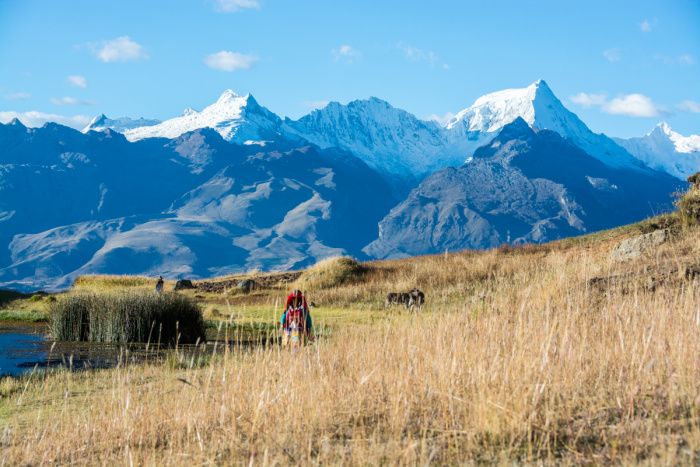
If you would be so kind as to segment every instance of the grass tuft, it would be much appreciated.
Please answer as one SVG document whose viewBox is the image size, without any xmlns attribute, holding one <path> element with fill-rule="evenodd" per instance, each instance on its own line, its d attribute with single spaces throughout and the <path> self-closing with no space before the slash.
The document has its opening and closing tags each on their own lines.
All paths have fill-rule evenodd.
<svg viewBox="0 0 700 467">
<path fill-rule="evenodd" d="M 340 256 L 326 259 L 316 264 L 302 273 L 296 283 L 298 287 L 307 290 L 316 290 L 332 288 L 358 279 L 364 274 L 365 270 L 355 259 L 348 257 Z"/>
</svg>

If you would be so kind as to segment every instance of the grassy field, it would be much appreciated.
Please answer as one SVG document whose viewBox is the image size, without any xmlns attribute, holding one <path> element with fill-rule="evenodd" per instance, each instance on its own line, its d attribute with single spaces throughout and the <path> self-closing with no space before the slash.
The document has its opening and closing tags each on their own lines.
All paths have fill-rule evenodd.
<svg viewBox="0 0 700 467">
<path fill-rule="evenodd" d="M 1 463 L 31 465 L 44 463 L 158 465 L 213 464 L 231 465 L 426 464 L 676 465 L 700 463 L 700 228 L 673 216 L 665 216 L 622 228 L 547 244 L 363 263 L 336 260 L 293 275 L 248 275 L 264 285 L 246 294 L 229 286 L 245 276 L 217 279 L 220 293 L 187 290 L 205 307 L 205 318 L 220 329 L 216 346 L 186 358 L 175 353 L 167 359 L 102 371 L 42 373 L 0 380 L 0 425 L 3 429 Z M 287 293 L 300 287 L 317 306 L 311 311 L 316 325 L 325 329 L 315 344 L 295 353 L 276 345 L 226 346 L 234 328 L 275 329 Z M 670 227 L 670 240 L 633 260 L 618 262 L 611 258 L 612 247 L 624 238 Z M 399 308 L 383 310 L 383 297 L 388 292 L 406 292 L 416 287 L 426 293 L 426 303 L 421 313 L 410 314 Z M 133 279 L 86 277 L 77 288 L 118 289 L 150 286 L 154 280 L 134 284 Z"/>
</svg>

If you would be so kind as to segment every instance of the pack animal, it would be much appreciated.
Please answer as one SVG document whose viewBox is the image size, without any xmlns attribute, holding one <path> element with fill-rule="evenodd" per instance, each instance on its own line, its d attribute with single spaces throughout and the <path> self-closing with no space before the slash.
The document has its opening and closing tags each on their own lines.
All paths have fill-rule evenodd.
<svg viewBox="0 0 700 467">
<path fill-rule="evenodd" d="M 405 308 L 409 309 L 410 294 L 406 293 L 388 293 L 385 298 L 385 308 L 389 308 L 393 305 L 398 305 L 402 304 Z"/>
<path fill-rule="evenodd" d="M 425 300 L 425 296 L 423 292 L 416 288 L 411 291 L 408 295 L 410 296 L 409 302 L 407 307 L 410 309 L 410 312 L 413 312 L 414 307 L 417 306 L 418 307 L 418 311 L 422 311 L 422 306 Z"/>
</svg>

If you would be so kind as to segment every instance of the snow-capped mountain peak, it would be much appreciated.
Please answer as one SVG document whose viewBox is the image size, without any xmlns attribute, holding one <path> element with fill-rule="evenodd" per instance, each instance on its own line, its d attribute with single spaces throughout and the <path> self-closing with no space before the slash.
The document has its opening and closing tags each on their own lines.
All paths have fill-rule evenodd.
<svg viewBox="0 0 700 467">
<path fill-rule="evenodd" d="M 337 102 L 332 102 L 322 109 L 315 110 L 296 121 L 286 119 L 283 128 L 285 132 L 301 137 L 323 148 L 337 147 L 350 151 L 372 167 L 385 174 L 401 174 L 407 180 L 417 176 L 419 177 L 446 164 L 438 154 L 444 146 L 442 130 L 435 122 L 421 120 L 404 110 L 395 108 L 385 101 L 374 97 L 362 100 L 356 100 L 344 105 Z"/>
<path fill-rule="evenodd" d="M 673 131 L 666 122 L 661 122 L 649 132 L 645 136 L 627 139 L 613 138 L 618 144 L 649 166 L 656 169 L 663 170 L 681 179 L 685 179 L 690 175 L 700 170 L 700 136 L 696 135 L 685 137 L 678 133 Z"/>
<path fill-rule="evenodd" d="M 568 111 L 556 97 L 544 80 L 541 79 L 525 88 L 519 89 L 508 89 L 488 94 L 478 98 L 472 106 L 461 111 L 447 123 L 446 128 L 451 129 L 463 126 L 467 131 L 494 132 L 513 122 L 519 117 L 532 126 L 551 129 L 559 132 L 566 127 L 578 127 L 581 123 L 575 115 Z"/>
<path fill-rule="evenodd" d="M 86 133 L 89 131 L 102 131 L 109 129 L 122 133 L 130 129 L 153 126 L 161 123 L 161 121 L 156 119 L 148 119 L 140 118 L 135 120 L 127 117 L 123 117 L 118 119 L 111 119 L 102 114 L 100 114 L 93 119 L 82 131 L 82 133 Z"/>
<path fill-rule="evenodd" d="M 127 139 L 131 141 L 154 137 L 175 138 L 187 132 L 203 128 L 213 128 L 227 141 L 243 144 L 250 141 L 260 141 L 273 139 L 278 133 L 278 128 L 281 124 L 281 119 L 265 108 L 259 105 L 251 94 L 241 96 L 230 90 L 226 90 L 217 101 L 200 112 L 186 110 L 182 116 L 168 120 L 158 125 L 144 128 L 137 128 L 124 132 Z"/>
<path fill-rule="evenodd" d="M 446 124 L 449 141 L 469 139 L 482 141 L 489 133 L 493 134 L 520 117 L 531 127 L 553 130 L 568 139 L 591 155 L 611 166 L 637 168 L 640 162 L 606 136 L 593 133 L 573 112 L 569 111 L 555 95 L 544 80 L 541 79 L 525 88 L 519 89 L 509 89 L 488 94 L 477 99 L 472 106 L 460 112 Z"/>
</svg>

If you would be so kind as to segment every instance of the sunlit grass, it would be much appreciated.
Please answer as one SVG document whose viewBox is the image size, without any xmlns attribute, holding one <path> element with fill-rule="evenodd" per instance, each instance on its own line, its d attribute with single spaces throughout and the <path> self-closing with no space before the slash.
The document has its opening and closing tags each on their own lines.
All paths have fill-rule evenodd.
<svg viewBox="0 0 700 467">
<path fill-rule="evenodd" d="M 3 441 L 3 458 L 8 464 L 75 463 L 136 464 L 380 465 L 431 464 L 643 465 L 699 464 L 700 456 L 700 279 L 681 274 L 687 266 L 700 265 L 700 229 L 691 226 L 674 230 L 671 240 L 634 261 L 616 262 L 609 256 L 614 244 L 624 238 L 670 224 L 662 217 L 624 228 L 552 244 L 476 252 L 463 252 L 362 264 L 363 274 L 330 287 L 304 287 L 320 336 L 314 345 L 294 351 L 275 344 L 278 322 L 288 291 L 279 287 L 230 296 L 199 295 L 216 341 L 192 354 L 172 353 L 167 359 L 94 372 L 60 372 L 0 380 L 0 426 L 9 427 Z M 383 296 L 388 292 L 408 291 L 417 286 L 427 295 L 422 313 L 409 314 L 401 308 L 383 310 Z M 591 279 L 619 278 L 601 287 L 591 287 Z"/>
</svg>

